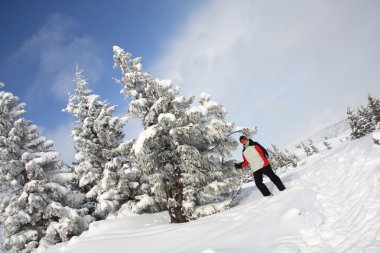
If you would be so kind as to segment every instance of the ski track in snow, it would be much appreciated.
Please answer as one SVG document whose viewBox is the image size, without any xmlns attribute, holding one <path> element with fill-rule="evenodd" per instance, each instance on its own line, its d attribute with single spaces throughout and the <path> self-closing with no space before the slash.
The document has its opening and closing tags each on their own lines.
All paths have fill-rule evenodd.
<svg viewBox="0 0 380 253">
<path fill-rule="evenodd" d="M 301 232 L 306 243 L 302 246 L 304 252 L 334 252 L 338 253 L 343 252 L 380 252 L 380 201 L 379 174 L 380 170 L 379 157 L 379 148 L 375 148 L 367 142 L 363 143 L 362 139 L 357 141 L 353 141 L 351 145 L 345 145 L 334 151 L 335 155 L 326 157 L 326 158 L 321 157 L 319 165 L 321 171 L 307 174 L 304 179 L 306 185 L 313 183 L 316 185 L 316 202 L 320 223 Z"/>
<path fill-rule="evenodd" d="M 92 223 L 89 231 L 85 232 L 79 237 L 74 237 L 68 242 L 51 247 L 47 252 L 110 252 L 115 253 L 119 252 L 190 253 L 246 253 L 250 252 L 261 253 L 361 253 L 380 253 L 380 145 L 373 145 L 372 139 L 368 136 L 361 139 L 344 143 L 333 149 L 307 158 L 296 168 L 281 176 L 287 188 L 285 192 L 278 192 L 271 183 L 266 184 L 275 195 L 269 198 L 263 198 L 252 183 L 248 183 L 238 198 L 239 205 L 226 211 L 184 224 L 169 224 L 168 212 L 120 217 L 116 219 Z"/>
</svg>

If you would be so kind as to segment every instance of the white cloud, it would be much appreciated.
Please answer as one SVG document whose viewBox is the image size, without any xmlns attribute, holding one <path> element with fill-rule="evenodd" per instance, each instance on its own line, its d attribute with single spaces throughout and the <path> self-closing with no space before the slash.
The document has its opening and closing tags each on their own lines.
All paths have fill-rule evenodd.
<svg viewBox="0 0 380 253">
<path fill-rule="evenodd" d="M 97 55 L 97 44 L 91 37 L 84 35 L 79 35 L 74 32 L 77 26 L 76 20 L 69 16 L 61 14 L 56 14 L 49 17 L 46 23 L 32 36 L 24 42 L 18 51 L 13 54 L 12 59 L 13 62 L 20 62 L 21 67 L 23 63 L 35 65 L 37 71 L 36 77 L 31 86 L 28 87 L 29 91 L 29 96 L 33 97 L 45 94 L 47 90 L 56 97 L 65 101 L 67 100 L 67 93 L 72 85 L 76 66 L 78 63 L 81 68 L 86 70 L 86 74 L 91 80 L 96 81 L 99 77 L 100 70 L 102 69 L 102 61 Z"/>
<path fill-rule="evenodd" d="M 75 151 L 74 146 L 73 138 L 71 137 L 71 133 L 72 125 L 69 123 L 65 124 L 63 124 L 59 125 L 54 129 L 43 131 L 45 136 L 49 139 L 54 141 L 54 150 L 55 150 L 61 153 L 60 159 L 62 159 L 65 163 L 70 165 L 74 160 Z"/>
<path fill-rule="evenodd" d="M 178 35 L 168 43 L 153 72 L 158 76 L 175 80 L 185 94 L 198 94 L 205 90 L 228 109 L 230 119 L 241 125 L 259 125 L 259 139 L 267 143 L 283 144 L 302 135 L 307 134 L 345 117 L 346 106 L 357 106 L 366 102 L 366 95 L 370 93 L 380 96 L 380 32 L 379 1 L 372 0 L 362 1 L 293 1 L 255 1 L 245 0 L 239 1 L 219 0 L 209 2 L 191 14 Z"/>
</svg>

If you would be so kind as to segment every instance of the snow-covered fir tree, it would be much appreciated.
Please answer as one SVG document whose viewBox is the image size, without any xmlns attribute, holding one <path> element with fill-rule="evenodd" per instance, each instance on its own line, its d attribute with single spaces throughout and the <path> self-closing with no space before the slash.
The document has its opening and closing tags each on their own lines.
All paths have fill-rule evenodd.
<svg viewBox="0 0 380 253">
<path fill-rule="evenodd" d="M 37 127 L 23 117 L 23 104 L 17 105 L 17 99 L 9 92 L 6 96 L 8 102 L 12 101 L 12 107 L 20 110 L 6 110 L 7 106 L 3 107 L 1 121 L 10 120 L 12 126 L 8 133 L 4 132 L 1 137 L 2 152 L 1 163 L 8 162 L 13 165 L 7 168 L 5 180 L 2 184 L 12 186 L 13 190 L 3 207 L 0 219 L 3 229 L 4 240 L 3 245 L 4 249 L 21 252 L 30 252 L 39 246 L 41 238 L 46 245 L 67 240 L 72 236 L 80 234 L 83 230 L 87 229 L 90 219 L 81 215 L 80 211 L 68 207 L 66 197 L 68 189 L 51 179 L 64 167 L 63 161 L 57 160 L 59 153 L 53 150 L 53 142 L 46 139 L 39 134 Z M 65 208 L 67 212 L 59 212 L 58 208 Z M 7 113 L 13 114 L 17 111 L 17 117 L 13 117 Z M 8 104 L 1 101 L 2 106 Z M 72 213 L 69 218 L 68 212 Z"/>
<path fill-rule="evenodd" d="M 368 108 L 362 106 L 361 108 L 357 109 L 357 111 L 355 112 L 351 112 L 354 114 L 351 116 L 349 116 L 349 120 L 353 120 L 352 126 L 353 126 L 351 135 L 352 139 L 355 139 L 360 138 L 371 132 L 375 129 L 375 126 L 372 121 L 372 117 L 371 113 L 368 109 Z"/>
<path fill-rule="evenodd" d="M 310 139 L 309 138 L 309 143 L 308 143 L 310 151 L 311 149 L 311 154 L 314 154 L 319 153 L 319 149 L 315 146 L 314 142 Z"/>
<path fill-rule="evenodd" d="M 362 130 L 361 126 L 359 123 L 359 117 L 349 106 L 347 109 L 347 117 L 349 124 L 351 128 L 351 133 L 350 135 L 352 139 L 356 139 L 361 137 L 364 136 Z"/>
<path fill-rule="evenodd" d="M 298 148 L 300 147 L 304 151 L 307 156 L 310 156 L 314 154 L 319 153 L 319 152 L 318 148 L 314 145 L 314 142 L 310 139 L 309 139 L 307 144 L 303 143 L 301 143 L 296 147 Z"/>
<path fill-rule="evenodd" d="M 375 130 L 376 126 L 375 122 L 373 120 L 373 115 L 371 111 L 368 107 L 361 106 L 357 111 L 357 113 L 359 117 L 359 123 L 361 131 L 363 136 L 367 135 L 367 134 L 372 132 Z"/>
<path fill-rule="evenodd" d="M 1 196 L 0 201 L 0 213 L 1 213 L 12 195 L 23 186 L 25 182 L 22 174 L 23 170 L 23 166 L 19 160 L 19 153 L 16 147 L 9 146 L 9 134 L 13 127 L 15 122 L 23 116 L 25 104 L 21 103 L 18 103 L 19 98 L 8 92 L 1 90 L 0 93 L 0 192 Z M 0 90 L 4 87 L 4 83 L 0 83 Z"/>
<path fill-rule="evenodd" d="M 354 139 L 360 138 L 375 130 L 380 123 L 380 99 L 372 97 L 371 95 L 368 95 L 368 102 L 367 107 L 361 106 L 356 112 L 349 108 L 347 110 L 347 117 L 352 131 L 351 134 L 351 138 Z"/>
<path fill-rule="evenodd" d="M 185 126 L 173 128 L 170 132 L 170 135 L 181 149 L 179 154 L 181 158 L 180 166 L 183 172 L 185 199 L 183 206 L 186 216 L 192 219 L 205 215 L 203 208 L 194 208 L 199 205 L 204 205 L 217 202 L 221 199 L 221 195 L 227 196 L 238 185 L 242 182 L 238 180 L 238 176 L 232 166 L 233 161 L 228 160 L 231 156 L 231 152 L 236 149 L 236 141 L 231 137 L 231 133 L 238 132 L 250 137 L 256 132 L 255 128 L 251 129 L 247 128 L 234 128 L 234 124 L 225 121 L 226 111 L 221 105 L 211 100 L 210 94 L 202 93 L 199 102 L 199 106 L 190 108 L 186 111 L 185 122 Z"/>
<path fill-rule="evenodd" d="M 299 157 L 294 153 L 286 149 L 285 150 L 285 154 L 288 158 L 290 160 L 289 163 L 294 167 L 296 167 L 298 162 L 300 161 Z"/>
<path fill-rule="evenodd" d="M 326 136 L 325 139 L 323 142 L 323 143 L 327 150 L 333 149 L 332 148 L 332 147 L 330 143 L 328 141 Z"/>
<path fill-rule="evenodd" d="M 139 188 L 141 173 L 137 171 L 131 172 L 130 163 L 128 159 L 132 142 L 124 142 L 124 136 L 123 129 L 126 122 L 126 118 L 113 116 L 115 110 L 115 106 L 110 106 L 107 101 L 103 101 L 89 89 L 87 81 L 84 78 L 81 71 L 77 70 L 75 77 L 75 93 L 69 96 L 69 103 L 64 111 L 69 113 L 75 117 L 76 121 L 72 133 L 77 152 L 75 156 L 74 170 L 77 176 L 78 186 L 82 193 L 87 194 L 84 205 L 88 208 L 94 217 L 102 219 L 119 208 L 124 203 L 134 198 Z"/>
<path fill-rule="evenodd" d="M 309 146 L 304 144 L 304 143 L 299 144 L 301 145 L 301 147 L 307 156 L 311 156 L 313 153 Z"/>
<path fill-rule="evenodd" d="M 373 124 L 376 127 L 380 122 L 380 99 L 378 98 L 376 98 L 370 95 L 368 95 L 368 103 L 367 107 L 369 112 L 370 112 L 372 125 Z"/>
<path fill-rule="evenodd" d="M 278 148 L 275 145 L 271 144 L 271 148 L 267 148 L 267 150 L 269 154 L 269 160 L 271 164 L 271 166 L 275 171 L 278 168 L 283 167 L 281 166 L 282 158 L 282 154 Z"/>
<path fill-rule="evenodd" d="M 202 213 L 196 211 L 197 206 L 215 202 L 224 194 L 228 194 L 236 182 L 231 177 L 234 172 L 232 162 L 224 160 L 237 145 L 236 141 L 229 135 L 234 129 L 234 124 L 225 122 L 224 118 L 226 113 L 223 107 L 211 100 L 209 95 L 202 93 L 199 107 L 191 107 L 194 98 L 179 96 L 179 87 L 174 87 L 171 82 L 154 78 L 151 74 L 142 71 L 141 58 L 132 58 L 131 54 L 127 53 L 122 49 L 115 46 L 114 51 L 115 68 L 120 68 L 122 72 L 122 77 L 119 81 L 123 86 L 122 93 L 131 100 L 128 110 L 127 115 L 143 119 L 144 130 L 140 135 L 133 147 L 133 160 L 134 166 L 144 171 L 149 176 L 156 202 L 162 202 L 166 205 L 172 222 L 184 222 L 202 215 Z"/>
<path fill-rule="evenodd" d="M 327 141 L 324 141 L 323 143 L 327 150 L 333 149 L 332 148 L 331 144 Z"/>
<path fill-rule="evenodd" d="M 270 149 L 269 147 L 268 150 L 269 154 L 269 159 L 271 163 L 272 168 L 275 170 L 286 167 L 296 167 L 299 160 L 297 156 L 287 150 L 285 150 L 285 152 L 280 151 L 278 147 L 272 144 Z"/>
</svg>

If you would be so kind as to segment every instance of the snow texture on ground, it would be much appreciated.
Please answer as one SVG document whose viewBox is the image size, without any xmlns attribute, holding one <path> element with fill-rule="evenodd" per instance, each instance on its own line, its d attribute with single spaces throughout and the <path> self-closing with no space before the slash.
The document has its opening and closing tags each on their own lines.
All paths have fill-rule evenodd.
<svg viewBox="0 0 380 253">
<path fill-rule="evenodd" d="M 2 229 L 0 226 L 0 244 L 1 246 L 2 245 L 3 241 L 2 234 Z M 1 253 L 3 252 L 1 247 L 0 245 L 0 252 Z"/>
<path fill-rule="evenodd" d="M 92 252 L 135 253 L 144 252 L 167 253 L 171 252 L 182 253 L 294 253 L 298 252 L 309 253 L 319 252 L 324 253 L 360 253 L 380 253 L 380 146 L 373 143 L 371 135 L 358 140 L 341 143 L 333 149 L 305 158 L 296 169 L 291 170 L 281 176 L 288 189 L 280 193 L 267 181 L 268 186 L 276 195 L 267 199 L 261 196 L 253 183 L 247 183 L 238 198 L 239 205 L 226 211 L 184 224 L 170 224 L 167 213 L 136 215 L 127 215 L 110 220 L 93 223 L 88 231 L 66 243 L 59 244 L 51 248 L 46 252 L 66 252 L 75 253 Z"/>
</svg>

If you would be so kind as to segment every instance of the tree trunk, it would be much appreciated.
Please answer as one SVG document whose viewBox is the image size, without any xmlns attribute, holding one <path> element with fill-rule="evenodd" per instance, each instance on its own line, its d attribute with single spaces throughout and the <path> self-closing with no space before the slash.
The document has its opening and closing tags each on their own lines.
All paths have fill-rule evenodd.
<svg viewBox="0 0 380 253">
<path fill-rule="evenodd" d="M 186 222 L 188 221 L 182 211 L 183 191 L 183 185 L 180 179 L 181 179 L 181 172 L 177 166 L 174 171 L 175 175 L 175 195 L 173 198 L 173 188 L 170 184 L 170 182 L 168 179 L 164 179 L 164 184 L 166 195 L 167 204 L 169 215 L 171 219 L 171 223 L 181 223 Z"/>
</svg>

